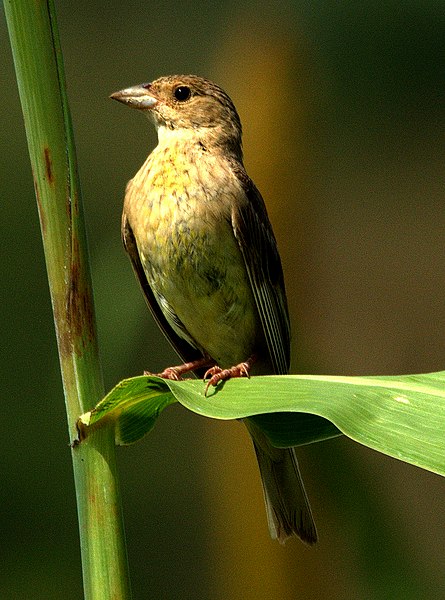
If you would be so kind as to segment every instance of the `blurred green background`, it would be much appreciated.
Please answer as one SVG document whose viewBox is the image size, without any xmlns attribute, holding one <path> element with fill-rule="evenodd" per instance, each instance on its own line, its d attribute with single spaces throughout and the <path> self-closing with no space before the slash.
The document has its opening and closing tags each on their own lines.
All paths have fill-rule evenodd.
<svg viewBox="0 0 445 600">
<path fill-rule="evenodd" d="M 150 318 L 120 242 L 120 216 L 124 187 L 156 142 L 154 129 L 142 116 L 107 100 L 110 92 L 169 73 L 197 73 L 218 81 L 231 95 L 243 120 L 246 167 L 265 197 L 281 250 L 293 325 L 293 371 L 332 374 L 391 374 L 439 370 L 445 368 L 445 252 L 444 178 L 445 4 L 430 0 L 399 2 L 233 2 L 93 2 L 58 3 L 58 16 L 77 145 L 89 237 L 101 349 L 107 389 L 124 377 L 171 365 L 177 359 Z M 301 448 L 301 464 L 319 530 L 320 544 L 312 550 L 293 540 L 283 547 L 269 539 L 255 458 L 246 433 L 238 423 L 209 421 L 175 406 L 164 413 L 153 433 L 137 446 L 118 450 L 134 599 L 271 600 L 309 599 L 435 599 L 445 597 L 445 480 L 341 439 Z M 0 282 L 2 297 L 2 405 L 0 513 L 0 598 L 77 600 L 82 595 L 75 501 L 57 352 L 27 149 L 4 16 L 0 20 L 2 112 L 0 203 L 3 245 Z"/>
</svg>

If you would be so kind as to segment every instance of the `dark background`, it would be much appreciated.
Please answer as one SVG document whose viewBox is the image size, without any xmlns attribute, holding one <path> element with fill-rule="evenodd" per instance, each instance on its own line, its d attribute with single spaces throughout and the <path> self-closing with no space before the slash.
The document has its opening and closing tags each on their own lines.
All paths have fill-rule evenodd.
<svg viewBox="0 0 445 600">
<path fill-rule="evenodd" d="M 293 371 L 332 374 L 391 374 L 443 370 L 445 349 L 444 156 L 445 6 L 432 0 L 397 2 L 245 2 L 241 8 L 237 2 L 79 2 L 58 4 L 58 16 L 77 145 L 91 255 L 101 351 L 107 389 L 125 377 L 171 365 L 177 359 L 152 322 L 120 243 L 120 216 L 124 187 L 156 142 L 154 129 L 141 115 L 107 100 L 111 92 L 170 73 L 197 73 L 214 79 L 230 93 L 244 122 L 246 167 L 265 197 L 281 251 L 293 324 Z M 211 421 L 174 406 L 164 413 L 154 431 L 139 445 L 118 450 L 134 598 L 242 600 L 445 598 L 445 480 L 371 451 L 343 438 L 301 449 L 301 464 L 319 530 L 320 544 L 312 550 L 293 540 L 283 547 L 269 539 L 258 474 L 248 436 L 238 423 Z M 82 595 L 75 502 L 63 398 L 44 262 L 23 125 L 5 22 L 0 18 L 2 68 L 0 103 L 2 113 L 0 199 L 2 246 L 0 269 L 2 308 L 2 399 L 0 517 L 0 598 L 77 600 Z"/>
</svg>

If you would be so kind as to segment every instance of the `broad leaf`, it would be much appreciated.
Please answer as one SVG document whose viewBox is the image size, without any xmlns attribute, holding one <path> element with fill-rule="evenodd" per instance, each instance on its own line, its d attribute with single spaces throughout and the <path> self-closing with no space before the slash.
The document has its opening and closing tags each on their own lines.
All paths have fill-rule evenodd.
<svg viewBox="0 0 445 600">
<path fill-rule="evenodd" d="M 231 380 L 210 391 L 206 398 L 203 381 L 193 380 L 173 382 L 154 377 L 138 377 L 122 381 L 94 409 L 79 419 L 80 437 L 84 437 L 90 427 L 111 421 L 115 423 L 117 444 L 127 444 L 135 442 L 152 428 L 160 412 L 175 400 L 199 415 L 220 419 L 253 418 L 269 436 L 273 444 L 279 447 L 300 445 L 333 437 L 342 433 L 362 444 L 386 454 L 440 474 L 445 475 L 445 372 L 427 374 L 400 376 L 357 377 L 296 375 L 255 377 Z"/>
</svg>

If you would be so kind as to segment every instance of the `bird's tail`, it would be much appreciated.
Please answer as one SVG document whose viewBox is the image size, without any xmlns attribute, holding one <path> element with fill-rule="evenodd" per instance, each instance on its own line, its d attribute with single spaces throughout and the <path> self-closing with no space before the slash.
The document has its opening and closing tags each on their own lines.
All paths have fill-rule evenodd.
<svg viewBox="0 0 445 600">
<path fill-rule="evenodd" d="M 296 534 L 304 543 L 313 544 L 317 541 L 317 533 L 311 510 L 300 473 L 294 449 L 290 448 L 281 449 L 273 447 L 266 436 L 250 419 L 245 419 L 245 423 L 252 438 L 259 466 L 262 482 L 270 534 L 273 539 L 278 539 L 282 544 L 289 536 Z"/>
</svg>

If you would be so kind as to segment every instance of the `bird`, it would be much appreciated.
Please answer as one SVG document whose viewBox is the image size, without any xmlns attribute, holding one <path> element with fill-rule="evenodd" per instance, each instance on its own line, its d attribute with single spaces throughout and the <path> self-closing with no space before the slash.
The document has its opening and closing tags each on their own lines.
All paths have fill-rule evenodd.
<svg viewBox="0 0 445 600">
<path fill-rule="evenodd" d="M 290 359 L 290 326 L 282 267 L 276 241 L 262 196 L 246 172 L 243 162 L 241 121 L 233 102 L 222 88 L 208 79 L 194 75 L 169 75 L 113 93 L 111 98 L 146 114 L 153 122 L 157 131 L 158 142 L 134 177 L 127 183 L 122 218 L 122 240 L 153 317 L 184 363 L 167 368 L 158 375 L 168 379 L 178 379 L 192 371 L 206 379 L 205 392 L 233 377 L 249 377 L 256 374 L 288 374 Z M 301 476 L 294 448 L 275 448 L 253 419 L 245 418 L 245 423 L 252 439 L 260 470 L 270 535 L 282 543 L 293 534 L 309 545 L 317 542 L 317 532 Z"/>
</svg>

